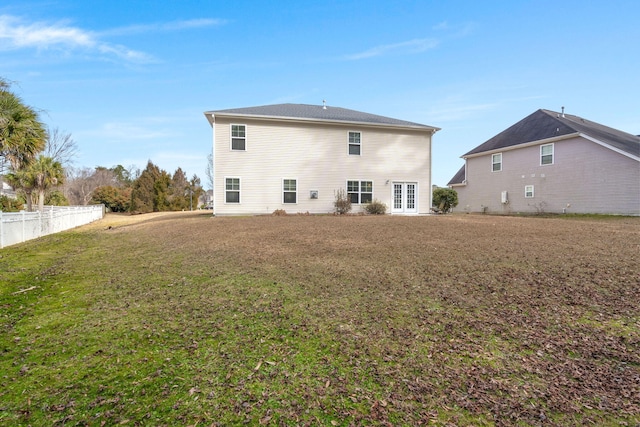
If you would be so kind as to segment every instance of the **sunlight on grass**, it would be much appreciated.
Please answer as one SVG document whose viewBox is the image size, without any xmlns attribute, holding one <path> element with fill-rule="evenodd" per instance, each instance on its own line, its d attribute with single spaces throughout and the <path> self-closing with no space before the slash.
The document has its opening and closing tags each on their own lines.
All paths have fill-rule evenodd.
<svg viewBox="0 0 640 427">
<path fill-rule="evenodd" d="M 614 374 L 624 382 L 640 370 L 634 346 L 638 338 L 638 311 L 622 301 L 610 306 L 611 315 L 599 307 L 611 303 L 611 291 L 582 287 L 589 275 L 573 272 L 577 282 L 557 282 L 566 267 L 527 257 L 527 267 L 518 269 L 516 257 L 496 270 L 477 274 L 476 267 L 486 263 L 471 252 L 454 262 L 408 251 L 398 270 L 398 249 L 380 255 L 374 264 L 355 250 L 353 259 L 333 241 L 324 249 L 317 239 L 312 246 L 298 234 L 272 231 L 271 218 L 212 220 L 208 218 L 189 219 L 196 227 L 216 227 L 205 249 L 194 234 L 190 240 L 176 240 L 178 224 L 159 217 L 144 223 L 107 228 L 95 226 L 47 237 L 3 250 L 0 257 L 0 304 L 2 308 L 0 344 L 0 425 L 105 425 L 124 424 L 163 425 L 416 425 L 528 425 L 546 418 L 567 426 L 595 422 L 600 425 L 640 422 L 632 384 L 623 382 L 617 390 L 586 391 L 581 382 L 597 386 L 587 370 L 598 370 L 601 379 Z M 288 218 L 276 227 L 323 227 L 324 236 L 345 233 L 329 218 Z M 249 228 L 257 246 L 235 237 Z M 627 411 L 612 410 L 614 391 Z M 408 235 L 419 233 L 414 227 L 430 225 L 413 221 Z M 590 297 L 577 295 L 575 289 L 588 289 Z"/>
</svg>

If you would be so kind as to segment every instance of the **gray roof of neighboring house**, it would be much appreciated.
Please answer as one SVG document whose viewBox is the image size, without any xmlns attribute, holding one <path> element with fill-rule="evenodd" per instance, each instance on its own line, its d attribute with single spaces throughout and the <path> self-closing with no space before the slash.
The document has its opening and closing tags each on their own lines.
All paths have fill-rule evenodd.
<svg viewBox="0 0 640 427">
<path fill-rule="evenodd" d="M 391 118 L 362 112 L 338 107 L 318 105 L 296 104 L 277 104 L 270 105 L 210 111 L 205 112 L 205 115 L 221 115 L 242 116 L 262 118 L 302 119 L 334 122 L 355 123 L 416 128 L 421 129 L 441 130 L 437 127 Z"/>
<path fill-rule="evenodd" d="M 522 144 L 556 137 L 578 133 L 584 134 L 619 150 L 640 157 L 640 137 L 590 121 L 574 115 L 560 113 L 548 110 L 540 109 L 520 121 L 472 150 L 466 153 L 462 157 L 489 151 L 497 150 Z"/>
<path fill-rule="evenodd" d="M 447 184 L 447 186 L 449 186 L 457 184 L 463 184 L 466 177 L 466 165 L 463 165 L 454 176 Z"/>
</svg>

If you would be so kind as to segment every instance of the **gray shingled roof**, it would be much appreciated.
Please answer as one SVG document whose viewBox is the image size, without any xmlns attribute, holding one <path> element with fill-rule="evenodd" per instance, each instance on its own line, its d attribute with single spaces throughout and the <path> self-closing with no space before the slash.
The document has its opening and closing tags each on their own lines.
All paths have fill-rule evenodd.
<svg viewBox="0 0 640 427">
<path fill-rule="evenodd" d="M 584 134 L 624 152 L 640 157 L 640 137 L 590 121 L 574 115 L 560 113 L 548 110 L 540 109 L 525 118 L 462 156 L 463 157 L 471 155 L 510 147 L 540 140 L 578 133 Z"/>
<path fill-rule="evenodd" d="M 270 105 L 212 111 L 209 111 L 204 114 L 241 116 L 271 118 L 285 118 L 304 119 L 326 121 L 352 123 L 361 123 L 379 125 L 387 125 L 425 129 L 441 130 L 437 127 L 391 118 L 338 107 L 317 105 L 297 104 L 276 104 Z"/>
<path fill-rule="evenodd" d="M 450 186 L 456 184 L 463 184 L 466 176 L 466 165 L 463 165 L 454 176 L 447 184 L 447 186 Z"/>
</svg>

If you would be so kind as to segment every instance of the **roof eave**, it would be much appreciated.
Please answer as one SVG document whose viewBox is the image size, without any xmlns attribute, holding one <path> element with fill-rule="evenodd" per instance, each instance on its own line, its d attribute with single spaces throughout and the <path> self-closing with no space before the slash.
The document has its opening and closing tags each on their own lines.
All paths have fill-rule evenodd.
<svg viewBox="0 0 640 427">
<path fill-rule="evenodd" d="M 509 151 L 532 146 L 541 145 L 572 138 L 583 136 L 580 132 L 574 132 L 576 133 L 567 134 L 555 137 L 532 141 L 518 144 L 506 147 L 499 148 L 480 152 L 471 154 L 466 154 L 460 157 L 463 159 L 473 158 L 502 152 Z"/>
<path fill-rule="evenodd" d="M 215 122 L 215 117 L 235 118 L 244 119 L 254 119 L 284 122 L 325 123 L 338 124 L 355 125 L 385 128 L 400 129 L 409 129 L 419 131 L 428 131 L 433 134 L 442 128 L 424 125 L 407 125 L 380 123 L 361 121 L 337 120 L 313 118 L 304 118 L 281 116 L 234 113 L 229 113 L 210 111 L 204 113 L 211 125 Z"/>
</svg>

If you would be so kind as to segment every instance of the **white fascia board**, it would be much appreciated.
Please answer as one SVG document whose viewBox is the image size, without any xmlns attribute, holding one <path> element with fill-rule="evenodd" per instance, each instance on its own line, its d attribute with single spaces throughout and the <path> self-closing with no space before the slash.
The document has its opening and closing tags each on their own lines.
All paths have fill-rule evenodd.
<svg viewBox="0 0 640 427">
<path fill-rule="evenodd" d="M 433 134 L 442 129 L 437 127 L 427 126 L 398 125 L 390 124 L 355 121 L 330 120 L 326 119 L 302 118 L 264 115 L 242 114 L 229 114 L 223 113 L 205 112 L 205 115 L 212 124 L 215 120 L 215 114 L 219 117 L 243 119 L 254 119 L 272 121 L 301 123 L 328 123 L 333 124 L 356 125 L 363 127 L 369 127 L 393 129 L 409 130 L 424 131 Z"/>
<path fill-rule="evenodd" d="M 213 126 L 215 122 L 215 116 L 213 112 L 209 111 L 208 112 L 204 112 L 204 114 L 207 119 L 212 127 L 214 127 Z"/>
<path fill-rule="evenodd" d="M 492 154 L 515 150 L 527 147 L 547 144 L 559 141 L 576 137 L 583 136 L 582 134 L 576 132 L 576 133 L 569 134 L 556 137 L 548 138 L 515 145 L 477 153 L 465 156 L 461 156 L 462 159 L 465 159 L 484 156 Z"/>
</svg>

